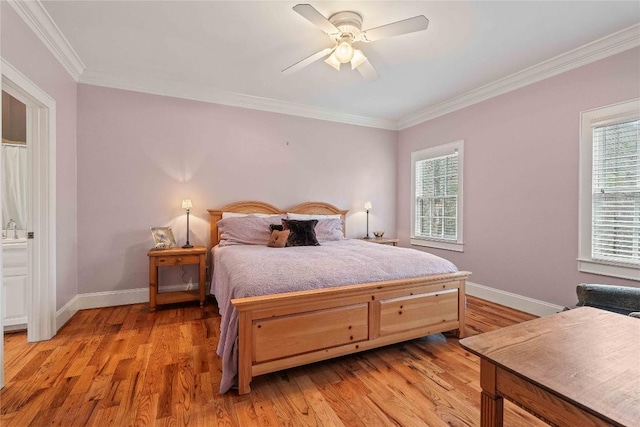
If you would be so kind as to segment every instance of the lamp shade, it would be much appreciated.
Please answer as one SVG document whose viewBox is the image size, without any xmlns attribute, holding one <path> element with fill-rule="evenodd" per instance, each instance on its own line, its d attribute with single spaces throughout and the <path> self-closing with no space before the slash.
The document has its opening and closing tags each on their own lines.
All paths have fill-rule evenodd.
<svg viewBox="0 0 640 427">
<path fill-rule="evenodd" d="M 353 70 L 360 66 L 361 64 L 367 60 L 366 56 L 363 54 L 361 50 L 357 49 L 354 49 L 354 54 L 351 60 L 352 71 Z"/>
<path fill-rule="evenodd" d="M 346 63 L 350 62 L 354 55 L 354 49 L 348 41 L 344 40 L 337 46 L 334 52 L 337 60 L 341 63 Z"/>
<path fill-rule="evenodd" d="M 367 201 L 364 206 L 365 210 L 367 210 L 367 211 L 372 209 L 372 205 L 370 201 Z"/>
<path fill-rule="evenodd" d="M 184 209 L 188 209 L 192 208 L 192 203 L 190 199 L 184 199 L 182 202 L 182 208 Z"/>
<path fill-rule="evenodd" d="M 324 61 L 338 71 L 340 71 L 341 62 L 336 58 L 336 56 L 335 51 Z"/>
</svg>

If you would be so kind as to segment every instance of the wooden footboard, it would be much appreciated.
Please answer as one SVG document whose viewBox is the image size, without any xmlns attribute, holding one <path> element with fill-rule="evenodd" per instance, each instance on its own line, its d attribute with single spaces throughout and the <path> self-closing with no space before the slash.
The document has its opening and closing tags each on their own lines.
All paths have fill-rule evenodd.
<svg viewBox="0 0 640 427">
<path fill-rule="evenodd" d="M 456 273 L 354 285 L 342 287 L 238 299 L 231 300 L 239 315 L 239 340 L 238 389 L 239 395 L 249 393 L 251 379 L 256 376 L 309 363 L 332 358 L 445 331 L 456 330 L 459 337 L 464 336 L 465 320 L 465 282 L 470 272 Z"/>
</svg>

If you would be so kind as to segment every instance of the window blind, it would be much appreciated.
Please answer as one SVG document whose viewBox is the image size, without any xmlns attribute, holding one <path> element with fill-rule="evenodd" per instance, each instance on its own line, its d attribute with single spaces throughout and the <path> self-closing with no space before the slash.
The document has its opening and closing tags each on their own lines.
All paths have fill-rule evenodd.
<svg viewBox="0 0 640 427">
<path fill-rule="evenodd" d="M 592 215 L 592 259 L 597 260 L 618 262 L 640 265 L 640 120 L 635 120 L 593 128 Z"/>
<path fill-rule="evenodd" d="M 458 229 L 457 219 L 458 193 L 458 150 L 453 154 L 416 161 L 415 167 L 415 226 L 414 235 L 418 237 L 456 241 Z"/>
</svg>

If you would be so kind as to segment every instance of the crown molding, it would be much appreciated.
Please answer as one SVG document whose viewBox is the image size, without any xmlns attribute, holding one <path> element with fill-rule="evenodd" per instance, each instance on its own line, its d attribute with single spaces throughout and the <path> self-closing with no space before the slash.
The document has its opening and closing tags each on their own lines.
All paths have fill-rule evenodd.
<svg viewBox="0 0 640 427">
<path fill-rule="evenodd" d="M 277 100 L 223 91 L 211 88 L 188 85 L 157 79 L 146 78 L 142 79 L 125 78 L 111 74 L 86 70 L 79 79 L 79 83 L 178 98 L 264 111 L 309 118 L 362 126 L 392 130 L 397 130 L 395 121 L 348 114 L 329 109 L 284 101 Z"/>
<path fill-rule="evenodd" d="M 8 0 L 8 2 L 16 12 L 43 43 L 71 76 L 76 82 L 85 69 L 85 65 L 69 43 L 40 1 Z"/>
<path fill-rule="evenodd" d="M 408 115 L 398 120 L 396 124 L 398 130 L 405 129 L 511 91 L 602 59 L 633 48 L 640 46 L 640 23 L 625 29 L 535 65 L 446 101 Z"/>
<path fill-rule="evenodd" d="M 336 122 L 392 130 L 396 130 L 395 121 L 341 113 L 334 110 L 306 105 L 204 88 L 185 85 L 159 80 L 146 79 L 142 80 L 126 79 L 117 76 L 87 71 L 85 65 L 60 30 L 40 1 L 8 0 L 10 5 L 49 50 L 76 82 L 121 89 L 239 107 Z"/>
<path fill-rule="evenodd" d="M 528 85 L 633 48 L 640 46 L 640 23 L 530 67 L 523 70 L 440 103 L 407 115 L 396 121 L 348 114 L 325 108 L 217 90 L 212 88 L 203 88 L 155 79 L 125 79 L 119 76 L 89 71 L 43 6 L 40 0 L 8 0 L 9 4 L 39 38 L 76 82 L 88 84 L 232 106 L 349 124 L 391 130 L 402 130 Z"/>
</svg>

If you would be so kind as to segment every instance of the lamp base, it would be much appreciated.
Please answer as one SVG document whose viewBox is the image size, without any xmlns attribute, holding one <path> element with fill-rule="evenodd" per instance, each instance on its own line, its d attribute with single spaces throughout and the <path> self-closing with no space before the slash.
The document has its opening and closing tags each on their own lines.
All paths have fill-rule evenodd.
<svg viewBox="0 0 640 427">
<path fill-rule="evenodd" d="M 363 239 L 371 239 L 371 237 L 367 235 L 368 236 L 363 237 Z"/>
<path fill-rule="evenodd" d="M 181 247 L 183 248 L 193 248 L 193 245 L 187 244 L 186 244 Z"/>
</svg>

